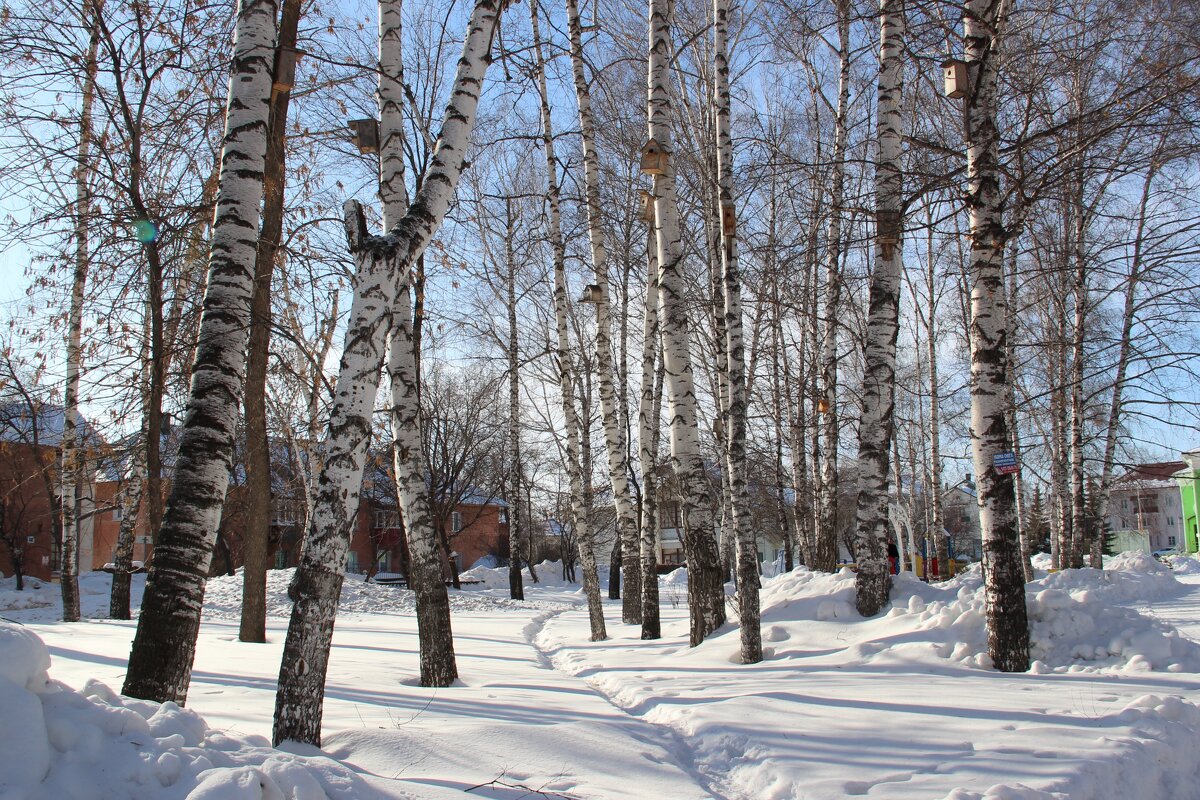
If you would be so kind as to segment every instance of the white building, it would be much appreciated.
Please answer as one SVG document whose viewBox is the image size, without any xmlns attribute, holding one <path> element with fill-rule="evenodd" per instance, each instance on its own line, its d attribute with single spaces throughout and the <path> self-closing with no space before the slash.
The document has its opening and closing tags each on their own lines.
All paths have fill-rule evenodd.
<svg viewBox="0 0 1200 800">
<path fill-rule="evenodd" d="M 1173 475 L 1187 467 L 1183 462 L 1158 462 L 1137 465 L 1115 481 L 1111 489 L 1107 521 L 1109 529 L 1115 531 L 1134 531 L 1148 536 L 1152 550 L 1183 548 L 1184 532 L 1179 486 Z"/>
</svg>

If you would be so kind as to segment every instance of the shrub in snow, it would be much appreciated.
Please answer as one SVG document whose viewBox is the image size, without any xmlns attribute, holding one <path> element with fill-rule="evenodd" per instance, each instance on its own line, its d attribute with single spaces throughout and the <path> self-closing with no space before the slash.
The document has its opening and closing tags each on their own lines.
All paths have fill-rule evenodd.
<svg viewBox="0 0 1200 800">
<path fill-rule="evenodd" d="M 121 697 L 102 684 L 90 681 L 81 692 L 49 679 L 50 656 L 40 638 L 18 625 L 0 622 L 0 703 L 4 724 L 0 726 L 0 799 L 9 800 L 68 800 L 76 798 L 135 797 L 144 800 L 353 800 L 379 796 L 349 769 L 328 758 L 299 756 L 271 748 L 263 737 L 236 738 L 209 728 L 200 715 L 169 702 L 162 704 Z"/>
</svg>

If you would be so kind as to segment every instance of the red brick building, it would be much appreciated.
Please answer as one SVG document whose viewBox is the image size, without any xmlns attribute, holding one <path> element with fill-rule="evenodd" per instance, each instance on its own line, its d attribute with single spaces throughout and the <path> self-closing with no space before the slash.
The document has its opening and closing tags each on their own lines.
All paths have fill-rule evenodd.
<svg viewBox="0 0 1200 800">
<path fill-rule="evenodd" d="M 346 570 L 352 573 L 407 573 L 408 554 L 395 502 L 376 500 L 365 490 L 357 513 Z M 507 507 L 502 500 L 473 497 L 457 506 L 444 526 L 445 539 L 450 549 L 450 557 L 460 572 L 489 554 L 502 561 L 508 557 Z M 295 567 L 299 559 L 304 515 L 303 502 L 278 494 L 272 504 L 271 537 L 268 551 L 271 564 L 276 568 Z M 111 481 L 96 483 L 96 506 L 92 569 L 98 569 L 113 559 L 120 525 L 120 509 L 113 500 L 120 485 Z M 229 491 L 212 569 L 215 574 L 241 566 L 241 532 L 243 523 L 244 486 L 232 486 Z M 147 562 L 152 552 L 144 509 L 137 523 L 133 560 Z"/>
<path fill-rule="evenodd" d="M 60 495 L 61 491 L 61 447 L 64 413 L 61 407 L 31 401 L 0 404 L 0 573 L 7 577 L 18 571 L 23 575 L 49 580 L 57 576 L 59 568 L 61 529 Z M 80 512 L 78 523 L 80 538 L 79 563 L 89 570 L 93 556 L 93 485 L 86 482 L 79 486 Z M 86 421 L 78 433 L 92 460 L 102 442 Z"/>
<path fill-rule="evenodd" d="M 48 408 L 38 417 L 37 425 L 21 424 L 17 412 L 0 431 L 0 574 L 11 575 L 19 565 L 23 574 L 49 580 L 58 575 L 59 515 L 61 409 Z M 406 572 L 408 555 L 390 482 L 377 464 L 364 483 L 347 565 L 350 572 Z M 442 527 L 449 575 L 451 562 L 459 572 L 489 555 L 501 561 L 508 557 L 507 506 L 502 500 L 469 495 L 449 513 Z M 80 524 L 80 571 L 96 570 L 113 561 L 121 522 L 120 483 L 114 479 L 120 468 L 111 464 L 101 478 L 81 488 L 83 496 Z M 274 460 L 270 558 L 276 568 L 294 567 L 298 561 L 304 516 L 303 502 L 285 465 L 296 463 L 282 451 Z M 246 489 L 235 473 L 235 483 L 229 487 L 212 568 L 214 574 L 240 567 Z M 135 529 L 134 561 L 148 562 L 154 550 L 144 502 Z M 170 456 L 165 458 L 164 484 L 169 484 Z M 167 433 L 164 451 L 173 443 Z"/>
</svg>

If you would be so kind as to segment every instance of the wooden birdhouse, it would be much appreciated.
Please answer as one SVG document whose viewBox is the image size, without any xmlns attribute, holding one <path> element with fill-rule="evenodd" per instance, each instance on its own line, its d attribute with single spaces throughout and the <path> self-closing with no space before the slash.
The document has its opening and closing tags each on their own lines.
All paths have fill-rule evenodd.
<svg viewBox="0 0 1200 800">
<path fill-rule="evenodd" d="M 640 169 L 643 174 L 656 175 L 661 175 L 665 173 L 668 161 L 668 153 L 656 139 L 651 138 L 641 149 Z"/>
<path fill-rule="evenodd" d="M 721 200 L 721 216 L 722 234 L 726 237 L 734 237 L 736 234 L 737 221 L 735 204 L 730 200 Z"/>
<path fill-rule="evenodd" d="M 956 99 L 966 97 L 970 84 L 968 62 L 958 59 L 947 59 L 941 63 L 944 81 L 944 94 L 949 98 Z"/>
<path fill-rule="evenodd" d="M 579 300 L 579 303 L 593 303 L 597 304 L 603 302 L 603 293 L 601 287 L 595 284 L 591 284 L 586 286 Z"/>
<path fill-rule="evenodd" d="M 830 409 L 830 405 L 827 399 L 822 396 L 817 399 L 816 408 L 819 414 L 823 414 L 828 413 Z"/>
<path fill-rule="evenodd" d="M 902 227 L 901 213 L 897 210 L 876 210 L 876 240 L 880 247 L 884 258 L 890 260 L 901 237 Z"/>
<path fill-rule="evenodd" d="M 640 219 L 650 225 L 653 225 L 655 221 L 655 208 L 653 195 L 648 190 L 640 189 L 638 192 Z"/>
<path fill-rule="evenodd" d="M 378 121 L 372 117 L 367 119 L 351 120 L 348 125 L 353 132 L 352 139 L 361 154 L 377 153 L 379 149 L 379 132 Z"/>
<path fill-rule="evenodd" d="M 291 47 L 282 47 L 277 50 L 274 71 L 273 91 L 277 93 L 290 92 L 295 84 L 295 77 L 297 62 L 304 52 Z"/>
</svg>

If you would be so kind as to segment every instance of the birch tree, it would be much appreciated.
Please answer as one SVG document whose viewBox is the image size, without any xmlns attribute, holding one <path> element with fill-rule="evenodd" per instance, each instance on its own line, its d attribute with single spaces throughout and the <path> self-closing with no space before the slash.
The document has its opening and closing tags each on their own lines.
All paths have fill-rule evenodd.
<svg viewBox="0 0 1200 800">
<path fill-rule="evenodd" d="M 277 8 L 273 0 L 244 0 L 238 7 L 220 177 L 210 257 L 208 283 L 174 481 L 149 575 L 123 690 L 126 695 L 162 702 L 186 700 L 205 585 L 232 461 L 234 437 L 245 373 L 245 355 L 258 235 Z"/>
<path fill-rule="evenodd" d="M 699 440 L 698 413 L 690 350 L 690 325 L 685 307 L 682 240 L 673 161 L 671 124 L 672 96 L 670 62 L 672 54 L 671 33 L 673 12 L 670 0 L 649 0 L 648 125 L 650 138 L 659 144 L 663 154 L 660 171 L 652 177 L 657 237 L 656 246 L 659 269 L 659 310 L 665 374 L 669 402 L 671 457 L 681 487 L 683 534 L 689 573 L 688 587 L 691 646 L 699 644 L 725 621 L 723 584 L 717 543 L 711 519 L 710 491 Z"/>
<path fill-rule="evenodd" d="M 730 104 L 728 26 L 730 11 L 730 0 L 714 0 L 714 104 L 717 142 L 716 155 L 721 219 L 720 230 L 728 387 L 728 421 L 726 458 L 729 477 L 732 522 L 737 544 L 737 589 L 741 660 L 745 665 L 762 661 L 762 647 L 760 626 L 759 571 L 757 547 L 751 523 L 746 476 L 747 398 L 744 343 L 742 334 L 741 279 L 739 268 L 733 165 L 733 146 L 730 121 Z"/>
<path fill-rule="evenodd" d="M 277 89 L 272 92 L 267 138 L 268 142 L 264 170 L 264 198 L 261 235 L 257 249 L 248 351 L 245 406 L 246 442 L 245 464 L 247 495 L 246 519 L 242 543 L 243 559 L 243 599 L 238 639 L 245 642 L 266 642 L 266 576 L 271 517 L 271 450 L 267 429 L 266 389 L 271 323 L 271 285 L 282 232 L 285 181 L 285 135 L 291 91 Z M 280 73 L 290 56 L 294 72 L 295 47 L 300 13 L 300 0 L 283 0 L 273 77 L 275 87 L 288 77 Z"/>
<path fill-rule="evenodd" d="M 658 270 L 654 229 L 652 222 L 647 235 L 647 275 L 643 322 L 643 342 L 638 435 L 642 502 L 640 524 L 640 554 L 642 569 L 642 640 L 661 639 L 661 626 L 657 572 L 658 514 L 657 495 L 658 491 L 657 458 L 660 433 L 663 377 L 657 306 L 658 302 L 657 274 Z"/>
<path fill-rule="evenodd" d="M 640 568 L 637 522 L 629 485 L 628 452 L 624 428 L 618 412 L 611 338 L 612 332 L 607 256 L 604 240 L 602 208 L 600 190 L 600 165 L 595 142 L 595 128 L 591 107 L 590 89 L 585 70 L 581 23 L 577 0 L 566 0 L 573 76 L 579 115 L 583 154 L 585 202 L 592 265 L 599 296 L 594 303 L 596 310 L 596 355 L 602 421 L 609 478 L 613 491 L 621 553 L 621 569 L 625 590 L 622 596 L 622 620 L 627 624 L 641 624 Z"/>
<path fill-rule="evenodd" d="M 545 75 L 545 61 L 540 34 L 537 0 L 531 0 L 530 9 L 535 44 L 543 146 L 547 172 L 548 233 L 552 254 L 553 268 L 553 303 L 555 315 L 555 358 L 561 405 L 566 431 L 563 457 L 568 474 L 571 512 L 583 575 L 584 589 L 588 608 L 591 641 L 599 641 L 607 638 L 589 515 L 591 493 L 583 471 L 590 468 L 583 422 L 576 408 L 575 377 L 571 366 L 568 321 L 568 304 L 564 241 L 561 226 L 561 193 L 558 181 L 558 164 L 555 155 L 548 91 Z M 573 29 L 579 26 L 577 10 L 571 24 Z M 594 239 L 593 248 L 598 243 L 603 255 L 603 243 Z"/>
<path fill-rule="evenodd" d="M 902 146 L 901 96 L 903 89 L 903 60 L 905 17 L 904 0 L 881 0 L 879 8 L 880 40 L 879 73 L 876 102 L 877 149 L 874 270 L 871 275 L 867 333 L 864 351 L 863 399 L 859 431 L 859 483 L 855 541 L 857 610 L 864 616 L 874 616 L 887 604 L 891 584 L 885 545 L 888 525 L 889 460 L 894 432 L 896 345 L 899 328 L 900 287 L 902 270 L 903 180 L 900 163 Z"/>
<path fill-rule="evenodd" d="M 64 418 L 62 440 L 62 551 L 60 581 L 64 621 L 72 622 L 80 620 L 80 604 L 78 580 L 79 532 L 78 528 L 79 490 L 85 463 L 84 446 L 79 443 L 79 429 L 83 423 L 79 400 L 83 306 L 90 259 L 89 240 L 91 209 L 90 186 L 93 103 L 95 99 L 99 35 L 92 16 L 101 12 L 90 2 L 84 2 L 82 11 L 84 23 L 90 34 L 84 69 L 77 163 L 75 170 L 75 259 L 68 318 L 66 379 L 64 394 Z"/>
<path fill-rule="evenodd" d="M 431 163 L 411 204 L 385 236 L 369 236 L 361 204 L 349 200 L 344 207 L 347 240 L 356 264 L 356 283 L 325 442 L 325 460 L 314 491 L 314 506 L 299 566 L 289 591 L 294 603 L 280 670 L 273 736 L 275 742 L 290 740 L 319 745 L 325 680 L 334 621 L 354 516 L 357 509 L 374 402 L 378 389 L 390 321 L 392 356 L 389 362 L 393 394 L 392 419 L 398 489 L 408 531 L 412 574 L 409 582 L 419 597 L 418 627 L 423 643 L 442 645 L 421 654 L 422 680 L 446 686 L 455 676 L 449 625 L 448 600 L 442 605 L 445 589 L 428 507 L 412 483 L 417 476 L 423 486 L 413 350 L 411 308 L 406 292 L 408 272 L 442 223 L 461 175 L 502 2 L 481 0 L 472 9 L 456 74 Z"/>
<path fill-rule="evenodd" d="M 425 459 L 421 424 L 419 351 L 407 273 L 412 265 L 411 261 L 390 275 L 398 290 L 392 315 L 387 367 L 390 385 L 394 472 L 409 554 L 409 584 L 416 596 L 421 685 L 426 686 L 449 686 L 458 675 L 454 653 L 448 595 L 438 552 L 438 531 L 430 495 L 429 466 Z M 380 192 L 385 230 L 394 230 L 411 212 L 404 170 L 404 78 L 401 41 L 401 0 L 384 0 L 380 3 L 379 78 L 378 97 L 380 113 Z M 487 40 L 475 54 L 486 71 L 491 35 L 489 30 Z M 491 21 L 479 20 L 481 31 L 497 26 L 501 8 L 494 10 Z M 461 161 L 444 201 L 448 205 L 462 168 Z M 464 150 L 472 128 L 468 124 L 458 151 Z M 436 156 L 433 169 L 426 177 L 435 177 Z M 477 33 L 473 23 L 467 36 Z M 456 78 L 456 87 L 466 84 Z M 460 62 L 460 78 L 465 70 Z M 423 252 L 427 239 L 417 252 Z M 457 588 L 457 570 L 453 574 Z"/>
<path fill-rule="evenodd" d="M 964 120 L 967 149 L 967 183 L 966 204 L 970 226 L 970 345 L 971 445 L 980 511 L 989 653 L 996 668 L 1008 672 L 1027 671 L 1029 664 L 1029 635 L 1023 574 L 1017 530 L 1013 476 L 996 471 L 995 458 L 1010 447 L 1004 403 L 1007 377 L 1006 320 L 1003 252 L 1008 233 L 1004 225 L 998 158 L 999 144 L 996 103 L 1002 41 L 1010 8 L 1009 0 L 967 0 L 964 4 L 964 56 L 971 69 L 971 86 L 966 96 Z"/>
<path fill-rule="evenodd" d="M 508 197 L 505 204 L 506 217 L 505 244 L 505 290 L 507 333 L 508 400 L 509 406 L 507 487 L 505 493 L 508 499 L 509 553 L 509 579 L 510 599 L 524 600 L 521 558 L 523 552 L 521 506 L 522 467 L 520 425 L 521 414 L 520 391 L 520 350 L 518 336 L 519 330 L 517 318 L 517 263 L 513 252 L 514 222 L 512 198 Z"/>
<path fill-rule="evenodd" d="M 821 419 L 822 459 L 820 463 L 821 477 L 818 494 L 818 510 L 817 539 L 812 567 L 825 571 L 835 570 L 838 555 L 837 512 L 839 489 L 838 459 L 839 437 L 838 383 L 839 360 L 838 339 L 842 309 L 842 265 L 846 162 L 850 89 L 850 15 L 849 0 L 833 0 L 837 19 L 839 70 L 837 103 L 835 112 L 828 227 L 824 271 L 824 301 L 820 359 L 822 412 Z"/>
</svg>

